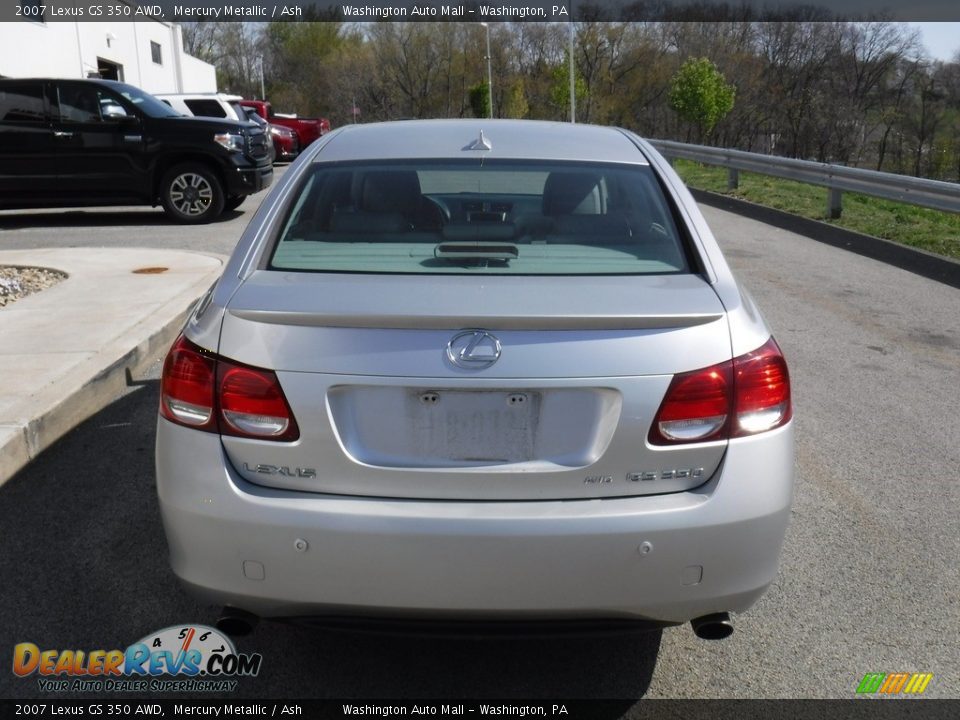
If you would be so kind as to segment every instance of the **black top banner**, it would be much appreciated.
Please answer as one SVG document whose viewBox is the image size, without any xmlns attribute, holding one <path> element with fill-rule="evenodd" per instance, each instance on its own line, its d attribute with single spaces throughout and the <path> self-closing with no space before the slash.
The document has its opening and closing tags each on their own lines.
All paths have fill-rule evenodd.
<svg viewBox="0 0 960 720">
<path fill-rule="evenodd" d="M 960 21 L 960 3 L 955 0 L 917 0 L 908 3 L 883 0 L 637 0 L 425 0 L 157 0 L 14 0 L 0 6 L 0 21 L 58 22 L 140 21 L 187 22 L 197 21 L 240 22 L 289 22 L 310 21 L 491 22 L 648 21 L 676 21 L 881 20 L 935 22 Z"/>
</svg>

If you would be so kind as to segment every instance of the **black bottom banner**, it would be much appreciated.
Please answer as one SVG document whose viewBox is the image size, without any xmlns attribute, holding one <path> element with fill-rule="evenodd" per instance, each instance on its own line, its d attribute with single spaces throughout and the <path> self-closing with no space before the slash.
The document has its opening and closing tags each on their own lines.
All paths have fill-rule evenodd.
<svg viewBox="0 0 960 720">
<path fill-rule="evenodd" d="M 576 720 L 612 720 L 616 718 L 698 720 L 806 720 L 810 719 L 897 720 L 904 718 L 921 720 L 960 717 L 960 701 L 952 700 L 764 700 L 528 700 L 284 700 L 232 701 L 227 699 L 181 700 L 137 700 L 126 698 L 122 700 L 0 700 L 0 719 L 69 717 L 120 718 L 152 716 L 166 718 L 195 717 L 261 717 L 280 718 L 303 717 L 313 719 L 361 717 L 365 718 L 424 717 L 465 718 L 548 718 Z"/>
</svg>

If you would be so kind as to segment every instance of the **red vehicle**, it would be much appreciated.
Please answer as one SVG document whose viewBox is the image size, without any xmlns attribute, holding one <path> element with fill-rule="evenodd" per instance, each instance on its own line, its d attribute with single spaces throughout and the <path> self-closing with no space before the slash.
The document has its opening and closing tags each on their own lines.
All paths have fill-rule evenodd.
<svg viewBox="0 0 960 720">
<path fill-rule="evenodd" d="M 275 114 L 270 103 L 266 101 L 254 100 L 243 100 L 239 102 L 243 107 L 252 108 L 262 118 L 272 124 L 286 127 L 297 133 L 301 150 L 318 138 L 330 131 L 331 127 L 329 121 L 325 118 L 302 118 L 295 115 L 285 114 Z"/>
<path fill-rule="evenodd" d="M 264 129 L 271 137 L 273 146 L 272 162 L 286 162 L 291 161 L 297 157 L 301 149 L 297 133 L 289 128 L 269 123 L 257 114 L 254 108 L 238 106 L 238 110 L 247 118 Z"/>
</svg>

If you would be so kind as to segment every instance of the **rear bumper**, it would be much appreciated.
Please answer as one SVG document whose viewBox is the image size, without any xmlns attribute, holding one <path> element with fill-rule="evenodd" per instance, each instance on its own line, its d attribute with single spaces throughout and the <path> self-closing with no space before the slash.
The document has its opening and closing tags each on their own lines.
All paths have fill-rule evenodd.
<svg viewBox="0 0 960 720">
<path fill-rule="evenodd" d="M 743 611 L 753 604 L 773 581 L 789 516 L 793 476 L 792 424 L 773 432 L 732 442 L 720 468 L 709 482 L 694 490 L 666 495 L 569 501 L 487 502 L 392 500 L 301 493 L 265 488 L 245 482 L 229 465 L 217 436 L 185 429 L 160 418 L 157 441 L 157 483 L 172 567 L 183 582 L 206 599 L 270 617 L 352 616 L 505 620 L 633 619 L 672 623 L 719 611 Z"/>
</svg>

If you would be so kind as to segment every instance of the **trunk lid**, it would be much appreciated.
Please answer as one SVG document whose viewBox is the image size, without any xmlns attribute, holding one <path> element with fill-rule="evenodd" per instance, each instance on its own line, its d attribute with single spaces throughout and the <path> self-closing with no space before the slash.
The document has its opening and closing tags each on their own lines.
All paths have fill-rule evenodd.
<svg viewBox="0 0 960 720">
<path fill-rule="evenodd" d="M 257 271 L 246 280 L 231 299 L 224 318 L 219 353 L 226 358 L 276 371 L 302 433 L 297 443 L 279 443 L 223 437 L 226 454 L 239 473 L 251 482 L 287 489 L 365 496 L 478 500 L 573 499 L 674 492 L 699 485 L 712 475 L 723 457 L 726 441 L 674 447 L 651 447 L 645 438 L 673 374 L 730 360 L 729 332 L 722 304 L 708 284 L 695 275 L 575 277 L 430 276 L 343 275 Z M 473 338 L 473 330 L 485 331 L 474 349 L 479 360 L 488 360 L 499 340 L 500 358 L 487 366 L 458 367 L 452 360 Z"/>
</svg>

